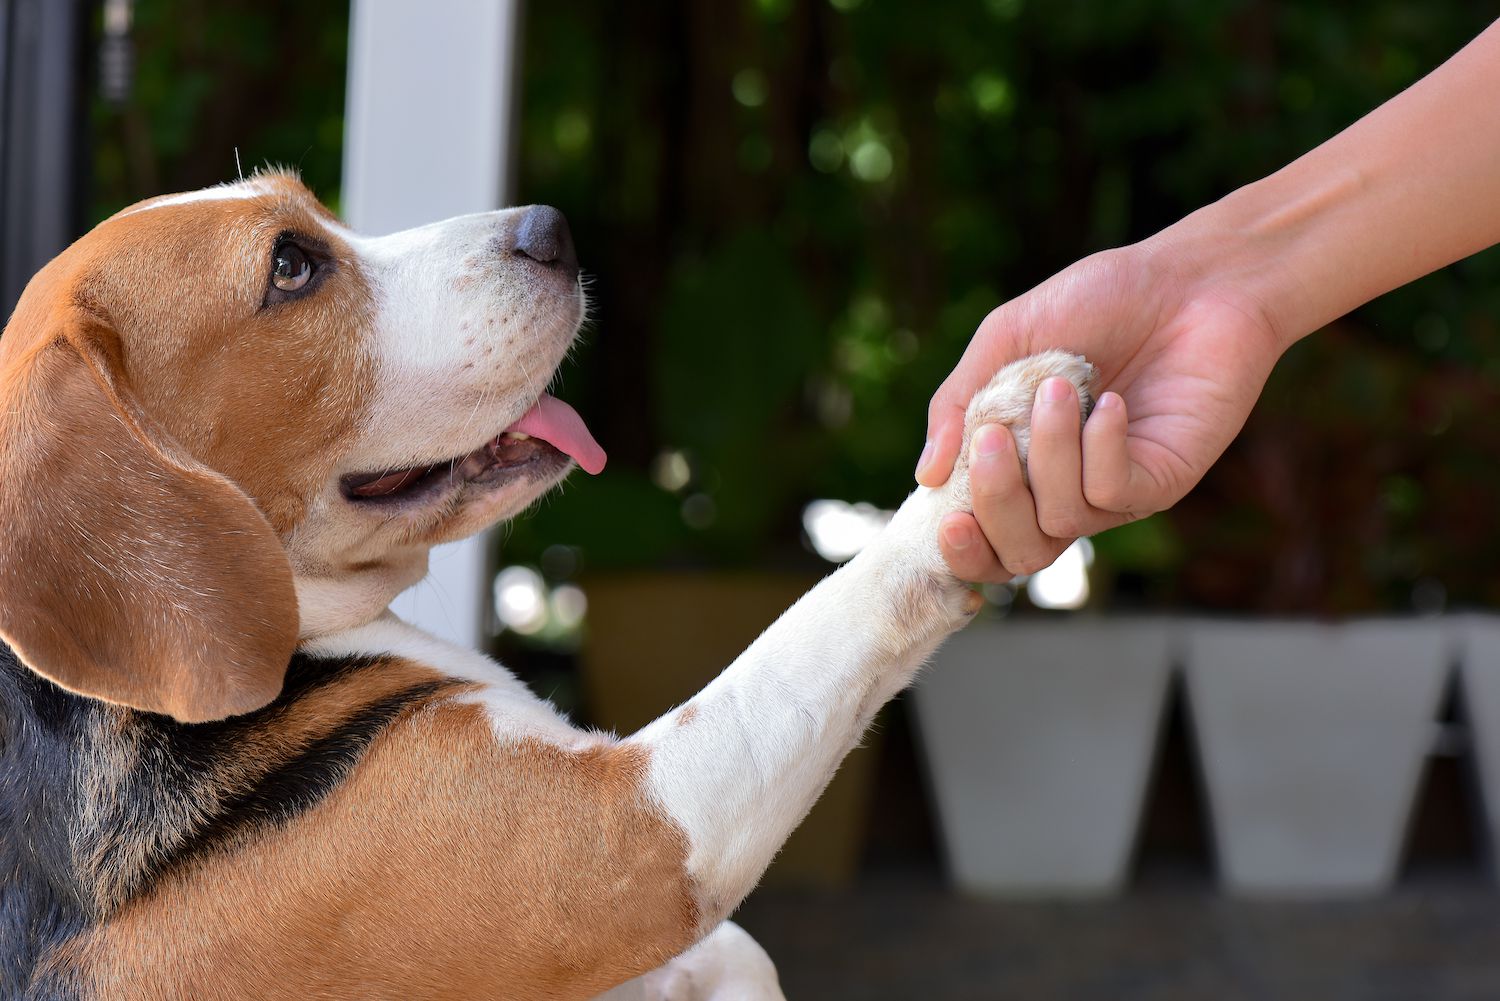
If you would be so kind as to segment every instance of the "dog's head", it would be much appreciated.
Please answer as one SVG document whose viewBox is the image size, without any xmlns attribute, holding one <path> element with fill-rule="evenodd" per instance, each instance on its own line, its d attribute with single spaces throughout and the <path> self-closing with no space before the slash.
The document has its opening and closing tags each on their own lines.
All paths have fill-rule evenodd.
<svg viewBox="0 0 1500 1001">
<path fill-rule="evenodd" d="M 293 177 L 273 172 L 224 187 L 148 200 L 111 217 L 49 264 L 27 287 L 0 343 L 0 635 L 34 670 L 77 692 L 191 721 L 248 711 L 274 699 L 297 638 L 370 620 L 402 589 L 422 576 L 430 546 L 467 535 L 522 509 L 578 464 L 597 472 L 605 458 L 574 411 L 543 392 L 575 337 L 585 309 L 571 239 L 560 213 L 543 206 L 467 216 L 382 238 L 362 238 L 344 227 Z"/>
</svg>

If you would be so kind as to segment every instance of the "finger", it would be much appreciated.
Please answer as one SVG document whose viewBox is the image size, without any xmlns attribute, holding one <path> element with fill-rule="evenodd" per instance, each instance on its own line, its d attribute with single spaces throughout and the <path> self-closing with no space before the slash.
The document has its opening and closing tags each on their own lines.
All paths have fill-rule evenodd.
<svg viewBox="0 0 1500 1001">
<path fill-rule="evenodd" d="M 1099 399 L 1082 432 L 1082 488 L 1086 504 L 1097 510 L 1123 514 L 1129 513 L 1138 500 L 1131 488 L 1134 470 L 1127 448 L 1128 416 L 1126 404 L 1119 394 L 1107 391 Z"/>
<path fill-rule="evenodd" d="M 939 526 L 939 541 L 942 554 L 952 572 L 962 580 L 978 583 L 1004 583 L 1012 578 L 1012 574 L 1007 571 L 995 555 L 974 517 L 968 513 L 954 512 L 944 517 Z"/>
<path fill-rule="evenodd" d="M 946 413 L 930 419 L 928 437 L 917 466 L 915 475 L 918 482 L 929 487 L 940 487 L 948 478 L 961 448 L 965 411 L 964 407 L 950 406 Z"/>
<path fill-rule="evenodd" d="M 1049 565 L 1064 546 L 1047 537 L 1038 525 L 1036 509 L 1023 478 L 1014 438 L 1003 425 L 986 425 L 975 431 L 968 456 L 972 504 L 975 517 L 991 548 L 1010 575 L 1032 573 Z"/>
<path fill-rule="evenodd" d="M 1031 343 L 1029 324 L 1021 319 L 1020 300 L 1012 300 L 991 310 L 980 323 L 951 374 L 945 379 L 939 393 L 946 392 L 948 401 L 966 405 L 975 393 L 990 382 L 996 372 L 1007 364 L 1033 353 L 1036 349 Z"/>
<path fill-rule="evenodd" d="M 956 366 L 935 393 L 929 406 L 926 444 L 916 470 L 916 479 L 925 486 L 936 487 L 947 481 L 962 445 L 964 418 L 969 403 L 975 393 L 989 382 L 1000 367 L 1030 353 L 1021 335 L 1022 326 L 1016 323 L 1014 304 L 1008 303 L 995 308 L 984 318 Z"/>
<path fill-rule="evenodd" d="M 1075 388 L 1068 380 L 1056 377 L 1045 380 L 1039 388 L 1032 412 L 1031 443 L 1027 466 L 1039 529 L 1049 537 L 1070 542 L 1081 534 L 1091 514 L 1083 493 L 1079 406 Z"/>
</svg>

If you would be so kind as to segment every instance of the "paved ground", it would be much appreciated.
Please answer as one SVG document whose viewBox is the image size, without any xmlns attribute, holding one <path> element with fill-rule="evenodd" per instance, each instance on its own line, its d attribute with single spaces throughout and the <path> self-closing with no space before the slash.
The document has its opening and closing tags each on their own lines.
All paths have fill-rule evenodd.
<svg viewBox="0 0 1500 1001">
<path fill-rule="evenodd" d="M 777 962 L 790 1001 L 994 1001 L 1443 1001 L 1500 1000 L 1500 890 L 1470 875 L 1426 877 L 1376 901 L 1334 903 L 1229 901 L 1195 880 L 1138 890 L 1116 901 L 1096 903 L 1005 904 L 964 899 L 948 892 L 932 871 L 866 877 L 852 893 L 760 892 L 747 903 L 738 920 L 758 938 Z"/>
<path fill-rule="evenodd" d="M 737 917 L 776 959 L 790 1001 L 1478 1001 L 1500 1001 L 1500 887 L 1488 877 L 1479 811 L 1458 759 L 1435 759 L 1427 772 L 1403 856 L 1399 888 L 1389 896 L 1360 902 L 1247 902 L 1227 899 L 1216 891 L 1208 822 L 1192 766 L 1186 727 L 1178 710 L 1167 730 L 1126 895 L 1093 903 L 997 903 L 962 898 L 945 887 L 936 837 L 904 714 L 889 715 L 862 877 L 848 894 L 758 890 Z"/>
</svg>

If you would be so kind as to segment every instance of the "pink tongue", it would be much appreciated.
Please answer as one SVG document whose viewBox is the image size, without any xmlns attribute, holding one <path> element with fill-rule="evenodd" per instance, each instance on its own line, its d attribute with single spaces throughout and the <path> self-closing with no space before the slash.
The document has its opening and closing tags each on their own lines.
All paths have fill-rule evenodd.
<svg viewBox="0 0 1500 1001">
<path fill-rule="evenodd" d="M 588 473 L 596 475 L 605 467 L 606 454 L 590 433 L 582 419 L 570 405 L 544 393 L 533 408 L 506 431 L 527 434 L 545 441 L 571 458 Z"/>
</svg>

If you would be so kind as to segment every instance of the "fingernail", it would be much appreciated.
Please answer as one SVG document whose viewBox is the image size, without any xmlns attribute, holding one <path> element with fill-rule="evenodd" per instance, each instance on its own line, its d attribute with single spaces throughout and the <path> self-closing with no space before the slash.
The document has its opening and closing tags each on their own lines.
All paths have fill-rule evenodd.
<svg viewBox="0 0 1500 1001">
<path fill-rule="evenodd" d="M 1122 401 L 1120 396 L 1116 393 L 1112 392 L 1106 392 L 1100 397 L 1095 406 L 1095 410 L 1108 410 L 1117 409 L 1120 405 Z"/>
<path fill-rule="evenodd" d="M 950 524 L 943 527 L 942 531 L 944 539 L 950 549 L 954 551 L 961 551 L 967 548 L 970 543 L 968 531 L 956 524 Z"/>
<path fill-rule="evenodd" d="M 1055 377 L 1045 380 L 1041 387 L 1039 395 L 1042 402 L 1049 403 L 1063 402 L 1072 394 L 1072 385 L 1065 379 Z"/>
<path fill-rule="evenodd" d="M 923 471 L 927 466 L 931 460 L 933 449 L 933 444 L 930 440 L 925 443 L 916 467 L 916 475 L 920 477 Z"/>
<path fill-rule="evenodd" d="M 991 459 L 1001 454 L 1005 448 L 1004 436 L 998 427 L 991 425 L 984 425 L 975 432 L 972 444 L 973 450 L 978 458 Z"/>
</svg>

